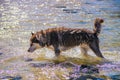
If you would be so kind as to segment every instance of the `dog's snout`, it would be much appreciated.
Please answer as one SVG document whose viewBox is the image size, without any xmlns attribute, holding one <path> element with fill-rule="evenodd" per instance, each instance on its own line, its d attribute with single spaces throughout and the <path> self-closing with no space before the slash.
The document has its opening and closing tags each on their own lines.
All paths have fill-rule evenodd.
<svg viewBox="0 0 120 80">
<path fill-rule="evenodd" d="M 30 52 L 29 48 L 28 51 L 29 52 Z"/>
<path fill-rule="evenodd" d="M 27 51 L 32 53 L 32 52 L 36 50 L 36 48 L 37 47 L 34 46 L 30 47 Z"/>
</svg>

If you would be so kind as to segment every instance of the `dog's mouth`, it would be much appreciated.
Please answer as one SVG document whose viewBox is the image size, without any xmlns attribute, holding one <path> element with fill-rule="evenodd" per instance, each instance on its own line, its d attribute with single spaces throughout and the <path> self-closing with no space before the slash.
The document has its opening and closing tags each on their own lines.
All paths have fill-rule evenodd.
<svg viewBox="0 0 120 80">
<path fill-rule="evenodd" d="M 28 52 L 32 52 L 31 53 L 35 51 L 33 50 L 28 49 Z"/>
<path fill-rule="evenodd" d="M 37 49 L 41 48 L 41 46 L 37 43 L 32 43 L 34 44 L 30 45 L 30 49 L 29 47 L 28 52 L 33 52 Z"/>
<path fill-rule="evenodd" d="M 28 51 L 28 52 L 32 52 L 31 53 L 35 51 L 36 50 L 35 46 L 33 46 L 29 48 Z"/>
</svg>

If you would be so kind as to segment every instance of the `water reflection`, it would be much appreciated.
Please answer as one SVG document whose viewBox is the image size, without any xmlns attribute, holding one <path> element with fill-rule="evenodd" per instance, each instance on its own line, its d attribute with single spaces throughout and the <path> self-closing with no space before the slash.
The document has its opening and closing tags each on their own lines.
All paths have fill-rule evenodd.
<svg viewBox="0 0 120 80">
<path fill-rule="evenodd" d="M 1 13 L 0 16 L 1 26 L 0 31 L 1 29 L 1 37 L 3 37 L 2 34 L 5 33 L 4 38 L 9 36 L 7 36 L 6 32 L 9 30 L 11 35 L 14 34 L 15 31 L 22 31 L 23 33 L 27 31 L 28 33 L 24 36 L 28 36 L 29 32 L 32 31 L 36 31 L 41 29 L 45 29 L 49 27 L 63 26 L 70 27 L 74 27 L 87 28 L 91 29 L 93 25 L 93 20 L 97 17 L 101 17 L 105 19 L 105 24 L 103 25 L 107 26 L 102 29 L 104 29 L 100 37 L 105 39 L 103 40 L 105 41 L 101 41 L 101 45 L 104 50 L 104 46 L 109 47 L 108 49 L 112 49 L 113 48 L 118 50 L 120 45 L 119 46 L 119 41 L 120 37 L 117 37 L 119 30 L 119 7 L 120 9 L 119 3 L 120 1 L 118 0 L 115 1 L 111 0 L 107 1 L 103 0 L 97 0 L 92 1 L 90 0 L 86 0 L 74 1 L 76 0 L 71 1 L 61 0 L 51 1 L 45 0 L 47 1 L 41 0 L 43 1 L 35 0 L 37 1 L 29 0 L 30 1 L 22 0 L 3 0 L 5 1 L 1 1 L 0 9 Z M 107 35 L 108 37 L 110 32 L 112 37 L 113 38 L 105 38 Z M 87 22 L 87 24 L 78 23 L 81 22 L 79 21 Z M 110 31 L 106 30 L 108 29 L 111 28 L 111 30 Z M 109 45 L 108 45 L 107 41 L 110 41 Z M 113 43 L 117 45 L 116 46 L 112 45 Z M 67 13 L 71 13 L 72 14 L 67 14 Z M 23 36 L 22 34 L 21 38 Z M 76 13 L 78 14 L 73 14 Z M 19 35 L 18 33 L 17 36 Z M 25 38 L 24 40 L 26 40 Z M 112 24 L 109 24 L 110 23 Z M 112 30 L 113 29 L 115 30 Z M 116 40 L 113 40 L 114 39 Z M 26 46 L 26 43 L 25 44 Z M 107 45 L 104 45 L 105 44 Z"/>
</svg>

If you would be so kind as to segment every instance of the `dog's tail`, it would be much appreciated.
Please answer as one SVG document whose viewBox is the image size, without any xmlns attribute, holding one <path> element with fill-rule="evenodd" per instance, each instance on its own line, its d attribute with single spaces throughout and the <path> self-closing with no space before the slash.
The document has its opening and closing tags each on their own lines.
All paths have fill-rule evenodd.
<svg viewBox="0 0 120 80">
<path fill-rule="evenodd" d="M 101 23 L 105 22 L 104 21 L 103 19 L 97 18 L 96 17 L 94 24 L 94 30 L 93 28 L 94 34 L 99 35 L 101 31 Z"/>
</svg>

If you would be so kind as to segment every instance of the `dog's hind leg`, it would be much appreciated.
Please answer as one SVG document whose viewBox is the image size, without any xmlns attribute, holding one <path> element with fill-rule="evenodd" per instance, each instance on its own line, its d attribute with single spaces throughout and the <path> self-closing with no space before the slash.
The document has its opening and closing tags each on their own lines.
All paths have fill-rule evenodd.
<svg viewBox="0 0 120 80">
<path fill-rule="evenodd" d="M 86 56 L 88 56 L 88 52 L 87 54 L 88 49 L 85 47 L 80 47 L 82 55 L 85 57 Z"/>
<path fill-rule="evenodd" d="M 95 40 L 89 44 L 89 46 L 91 49 L 96 55 L 97 56 L 103 58 L 104 58 L 99 48 L 99 41 L 97 39 Z"/>
</svg>

